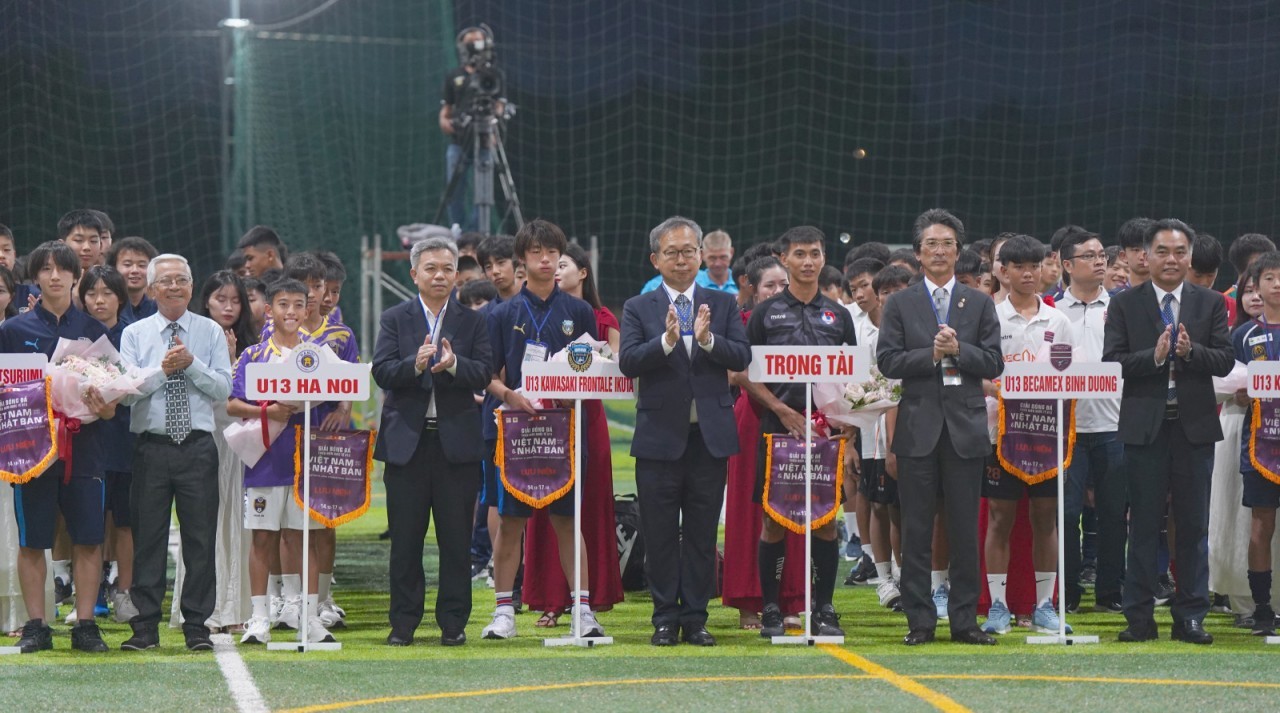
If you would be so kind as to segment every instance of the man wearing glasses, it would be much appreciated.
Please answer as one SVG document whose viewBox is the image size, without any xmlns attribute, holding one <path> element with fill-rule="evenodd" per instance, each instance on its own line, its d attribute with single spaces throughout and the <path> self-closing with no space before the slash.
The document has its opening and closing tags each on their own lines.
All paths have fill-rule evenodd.
<svg viewBox="0 0 1280 713">
<path fill-rule="evenodd" d="M 1123 445 L 1117 438 L 1119 399 L 1080 400 L 1076 405 L 1076 438 L 1072 460 L 1064 486 L 1065 530 L 1062 534 L 1065 554 L 1064 569 L 1067 597 L 1067 611 L 1074 611 L 1079 605 L 1083 590 L 1079 582 L 1081 563 L 1080 521 L 1088 482 L 1095 483 L 1095 508 L 1097 515 L 1097 569 L 1095 604 L 1099 610 L 1119 612 L 1126 538 L 1127 476 L 1121 465 Z M 1089 232 L 1074 232 L 1063 240 L 1060 253 L 1070 286 L 1055 304 L 1071 322 L 1071 343 L 1076 345 L 1075 359 L 1080 362 L 1102 362 L 1106 312 L 1112 299 L 1103 285 L 1108 264 L 1105 249 L 1097 235 Z"/>
</svg>

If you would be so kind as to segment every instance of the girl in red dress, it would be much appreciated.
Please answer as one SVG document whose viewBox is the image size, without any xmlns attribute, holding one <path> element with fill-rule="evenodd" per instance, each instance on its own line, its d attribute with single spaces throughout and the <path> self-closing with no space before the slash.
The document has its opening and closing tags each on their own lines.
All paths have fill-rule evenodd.
<svg viewBox="0 0 1280 713">
<path fill-rule="evenodd" d="M 611 454 L 607 420 L 600 400 L 583 401 L 586 450 L 586 475 L 582 482 L 582 537 L 584 544 L 584 558 L 588 563 L 588 586 L 594 611 L 608 611 L 624 598 L 619 565 L 615 525 Z M 535 625 L 541 627 L 555 627 L 561 614 L 568 612 L 571 604 L 570 587 L 560 566 L 561 554 L 547 513 L 545 509 L 535 511 L 527 523 L 525 547 L 525 578 L 523 588 L 523 601 L 530 609 L 544 612 Z M 568 294 L 585 300 L 594 308 L 597 320 L 597 334 L 617 355 L 620 339 L 620 326 L 615 316 L 601 304 L 585 250 L 571 243 L 561 257 L 556 277 L 560 289 Z M 573 552 L 562 555 L 571 562 L 567 569 L 571 572 Z"/>
<path fill-rule="evenodd" d="M 759 614 L 763 606 L 759 580 L 757 551 L 762 522 L 762 508 L 752 501 L 757 472 L 756 443 L 760 435 L 760 407 L 742 389 L 734 407 L 740 446 L 738 454 L 729 458 L 726 497 L 724 565 L 724 580 L 722 584 L 722 604 L 739 609 L 739 622 L 742 629 L 760 629 Z M 789 533 L 787 537 L 787 562 L 799 564 L 784 567 L 779 606 L 788 616 L 788 626 L 799 626 L 799 619 L 791 617 L 804 609 L 804 540 Z M 748 283 L 754 288 L 756 303 L 761 302 L 782 291 L 788 284 L 787 272 L 775 257 L 762 257 L 748 265 Z M 730 374 L 731 383 L 741 387 L 741 374 Z M 743 314 L 744 323 L 749 315 Z"/>
</svg>

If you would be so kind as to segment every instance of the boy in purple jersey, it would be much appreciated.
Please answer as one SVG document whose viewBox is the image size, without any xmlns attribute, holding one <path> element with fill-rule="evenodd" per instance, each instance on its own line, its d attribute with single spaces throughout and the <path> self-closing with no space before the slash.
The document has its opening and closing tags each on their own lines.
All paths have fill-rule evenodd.
<svg viewBox="0 0 1280 713">
<path fill-rule="evenodd" d="M 1271 541 L 1275 531 L 1276 512 L 1280 504 L 1280 484 L 1274 481 L 1275 471 L 1263 476 L 1251 453 L 1254 418 L 1260 418 L 1265 426 L 1271 425 L 1253 413 L 1259 404 L 1270 405 L 1263 401 L 1255 402 L 1244 389 L 1235 394 L 1238 403 L 1247 404 L 1249 410 L 1244 419 L 1241 442 L 1240 469 L 1243 480 L 1242 505 L 1251 509 L 1251 522 L 1247 561 L 1247 579 L 1255 606 L 1252 634 L 1262 636 L 1275 634 L 1275 613 L 1271 602 L 1272 580 L 1272 562 Z M 1280 359 L 1280 276 L 1280 251 L 1261 254 L 1249 269 L 1248 275 L 1241 284 L 1253 279 L 1263 300 L 1263 315 L 1241 325 L 1231 336 L 1236 360 L 1242 363 L 1261 360 L 1274 361 Z"/>
<path fill-rule="evenodd" d="M 264 418 L 288 424 L 256 465 L 245 469 L 244 527 L 253 532 L 250 559 L 250 577 L 252 612 L 240 643 L 266 643 L 271 639 L 267 583 L 272 553 L 279 550 L 291 560 L 301 561 L 301 528 L 320 530 L 324 527 L 311 518 L 293 499 L 294 460 L 297 438 L 293 426 L 302 424 L 304 416 L 297 407 L 276 403 L 262 403 L 246 398 L 246 370 L 249 363 L 267 363 L 278 357 L 284 349 L 291 349 L 308 340 L 300 332 L 301 321 L 308 309 L 307 287 L 298 281 L 283 279 L 269 286 L 268 298 L 276 326 L 275 333 L 267 340 L 246 348 L 235 365 L 228 413 L 234 417 L 250 419 Z M 318 568 L 312 568 L 306 588 L 310 614 L 309 639 L 314 642 L 334 641 L 320 620 L 318 602 Z M 298 629 L 299 582 L 285 574 L 286 611 L 281 617 L 281 624 Z M 318 420 L 323 431 L 326 427 L 326 416 L 333 407 L 323 404 L 312 409 L 313 421 Z M 292 533 L 292 538 L 282 538 L 282 532 Z M 293 620 L 287 619 L 292 610 Z"/>
</svg>

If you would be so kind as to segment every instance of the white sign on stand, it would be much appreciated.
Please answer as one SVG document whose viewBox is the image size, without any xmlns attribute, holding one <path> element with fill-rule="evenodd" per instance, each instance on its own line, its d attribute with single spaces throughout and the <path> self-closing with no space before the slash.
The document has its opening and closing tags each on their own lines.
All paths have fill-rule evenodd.
<svg viewBox="0 0 1280 713">
<path fill-rule="evenodd" d="M 344 362 L 327 347 L 304 343 L 286 354 L 280 362 L 246 364 L 246 397 L 262 401 L 302 401 L 304 418 L 303 431 L 303 502 L 310 505 L 311 441 L 311 409 L 314 402 L 368 400 L 370 392 L 371 364 Z M 340 642 L 308 642 L 309 608 L 306 591 L 309 580 L 309 527 L 303 527 L 301 586 L 303 590 L 299 627 L 299 642 L 268 642 L 267 650 L 285 650 L 303 652 L 310 650 L 340 650 Z"/>
<path fill-rule="evenodd" d="M 805 383 L 805 472 L 806 530 L 812 530 L 812 383 L 835 383 L 864 382 L 869 380 L 872 357 L 869 347 L 865 346 L 753 346 L 747 378 L 756 383 Z M 802 636 L 772 636 L 772 644 L 844 644 L 844 636 L 817 636 L 812 633 L 811 617 L 812 595 L 812 577 L 805 577 L 805 592 L 804 631 Z M 812 560 L 812 537 L 807 535 L 804 539 L 805 547 L 805 568 L 809 567 Z"/>
<path fill-rule="evenodd" d="M 1280 361 L 1251 361 L 1247 366 L 1248 384 L 1247 393 L 1251 398 L 1264 399 L 1273 399 L 1280 398 Z M 1271 645 L 1280 644 L 1280 636 L 1273 635 L 1264 637 L 1264 643 Z"/>
<path fill-rule="evenodd" d="M 1058 430 L 1056 439 L 1058 464 L 1057 491 L 1057 528 L 1059 533 L 1064 532 L 1064 454 L 1062 444 L 1064 417 L 1064 399 L 1117 399 L 1121 397 L 1123 386 L 1120 363 L 1111 362 L 1075 363 L 1068 353 L 1056 358 L 1051 352 L 1050 362 L 1015 362 L 1007 364 L 1000 380 L 1001 394 L 1006 400 L 1029 399 L 1056 401 Z M 1058 600 L 1059 632 L 1050 636 L 1027 636 L 1028 644 L 1062 644 L 1069 645 L 1098 643 L 1099 637 L 1092 635 L 1069 635 L 1066 631 L 1066 596 L 1063 566 L 1065 559 L 1065 544 L 1063 538 L 1058 536 Z"/>
<path fill-rule="evenodd" d="M 49 358 L 44 353 L 29 353 L 27 354 L 6 354 L 0 355 L 0 385 L 7 385 L 23 383 L 40 379 L 44 377 Z M 14 655 L 22 653 L 18 646 L 0 646 L 0 655 Z M 48 568 L 47 584 L 51 587 L 52 569 Z"/>
<path fill-rule="evenodd" d="M 567 361 L 528 362 L 522 365 L 522 387 L 528 398 L 574 400 L 574 452 L 578 460 L 573 490 L 574 506 L 574 592 L 582 592 L 582 548 L 581 525 L 582 495 L 581 485 L 584 474 L 582 411 L 582 400 L 634 399 L 634 386 L 631 379 L 623 375 L 617 363 L 602 360 L 588 345 L 573 344 L 566 349 Z M 579 630 L 579 617 L 571 611 L 570 636 L 544 639 L 544 645 L 549 647 L 564 646 L 590 647 L 614 643 L 612 637 L 584 637 Z"/>
</svg>

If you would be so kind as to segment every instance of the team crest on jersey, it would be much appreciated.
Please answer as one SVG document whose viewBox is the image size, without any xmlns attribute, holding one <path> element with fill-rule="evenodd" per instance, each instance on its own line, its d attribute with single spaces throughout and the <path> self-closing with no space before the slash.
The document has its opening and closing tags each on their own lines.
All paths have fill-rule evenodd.
<svg viewBox="0 0 1280 713">
<path fill-rule="evenodd" d="M 592 364 L 594 351 L 591 345 L 583 343 L 570 344 L 566 349 L 567 355 L 567 360 L 572 370 L 576 372 L 584 372 L 588 370 Z"/>
<path fill-rule="evenodd" d="M 574 332 L 574 323 L 572 319 L 567 319 L 562 321 L 560 326 L 562 333 L 567 336 L 572 336 Z"/>
<path fill-rule="evenodd" d="M 1052 366 L 1059 371 L 1063 371 L 1072 364 L 1073 350 L 1071 344 L 1051 344 L 1049 351 L 1049 359 Z"/>
<path fill-rule="evenodd" d="M 1257 344 L 1252 347 L 1252 354 L 1255 360 L 1266 360 L 1265 344 Z"/>
<path fill-rule="evenodd" d="M 265 497 L 259 496 L 255 498 L 253 504 L 253 508 L 256 514 L 261 514 L 265 511 L 266 507 L 266 501 Z"/>
<path fill-rule="evenodd" d="M 836 315 L 831 310 L 827 310 L 822 313 L 821 317 L 821 321 L 825 324 L 829 325 L 834 324 L 836 319 Z"/>
</svg>

